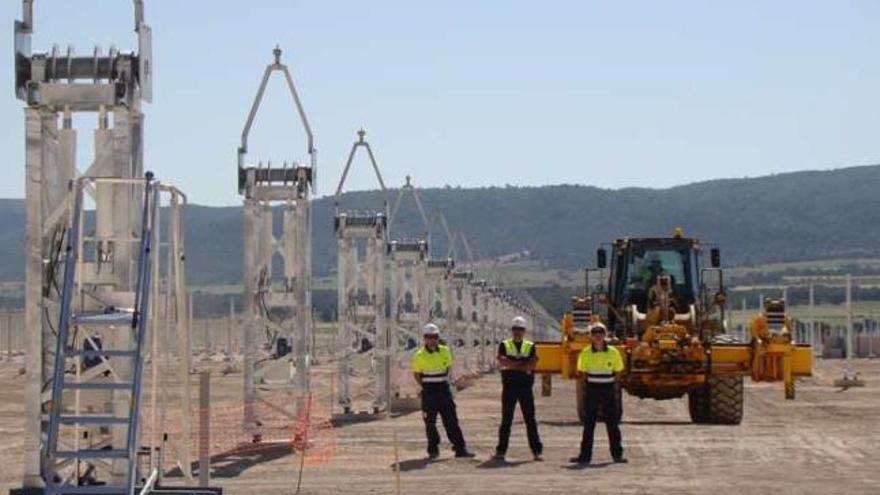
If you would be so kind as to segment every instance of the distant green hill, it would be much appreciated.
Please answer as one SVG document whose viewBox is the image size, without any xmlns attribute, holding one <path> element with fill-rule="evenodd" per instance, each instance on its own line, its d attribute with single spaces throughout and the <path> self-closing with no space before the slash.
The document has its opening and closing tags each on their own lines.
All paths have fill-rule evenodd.
<svg viewBox="0 0 880 495">
<path fill-rule="evenodd" d="M 19 199 L 0 199 L 0 254 L 0 281 L 15 281 L 24 280 L 24 273 L 23 266 L 24 260 L 25 214 L 24 201 Z"/>
<path fill-rule="evenodd" d="M 799 172 L 757 178 L 716 180 L 663 189 L 632 188 L 613 190 L 574 185 L 535 187 L 440 188 L 419 190 L 427 211 L 442 210 L 452 229 L 462 229 L 474 248 L 486 257 L 526 250 L 549 267 L 572 268 L 591 262 L 597 245 L 620 236 L 668 235 L 674 227 L 681 226 L 687 234 L 722 247 L 725 265 L 835 258 L 880 256 L 880 166 L 865 166 L 828 171 Z M 241 208 L 192 206 L 187 212 L 187 239 L 190 282 L 196 285 L 234 283 L 241 279 Z M 0 200 L 0 281 L 23 280 L 24 209 L 22 200 Z M 335 245 L 333 233 L 333 198 L 321 198 L 314 202 L 314 267 L 319 275 L 330 273 L 335 267 Z M 412 236 L 423 231 L 413 204 L 406 200 L 395 229 L 399 235 Z M 364 209 L 382 204 L 379 192 L 346 193 L 342 202 L 347 208 Z M 434 231 L 435 254 L 445 253 L 445 237 L 439 230 Z M 389 191 L 389 202 L 396 200 L 397 190 Z"/>
</svg>

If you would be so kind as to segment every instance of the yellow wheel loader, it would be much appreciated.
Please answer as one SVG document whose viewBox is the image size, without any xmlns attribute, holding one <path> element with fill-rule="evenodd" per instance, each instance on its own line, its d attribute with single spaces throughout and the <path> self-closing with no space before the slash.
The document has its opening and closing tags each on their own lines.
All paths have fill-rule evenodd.
<svg viewBox="0 0 880 495">
<path fill-rule="evenodd" d="M 572 311 L 562 318 L 560 342 L 536 342 L 538 360 L 536 372 L 543 375 L 543 394 L 551 393 L 553 373 L 575 380 L 577 356 L 584 347 L 590 345 L 589 327 L 602 322 L 608 329 L 612 344 L 621 351 L 626 366 L 619 387 L 634 397 L 662 400 L 688 396 L 689 417 L 696 423 L 737 424 L 742 420 L 744 395 L 743 380 L 747 376 L 756 381 L 784 381 L 786 398 L 794 399 L 796 377 L 811 375 L 812 353 L 810 347 L 793 342 L 791 321 L 785 316 L 784 301 L 768 300 L 762 313 L 750 322 L 750 342 L 741 342 L 724 332 L 725 295 L 719 249 L 704 248 L 696 238 L 685 238 L 677 228 L 675 234 L 667 238 L 622 238 L 612 243 L 609 264 L 607 249 L 597 251 L 597 267 L 586 270 L 587 297 L 572 298 Z M 606 282 L 590 288 L 590 273 L 607 273 Z M 582 380 L 578 382 L 577 405 L 581 420 L 585 388 Z M 708 256 L 709 266 L 702 266 Z"/>
</svg>

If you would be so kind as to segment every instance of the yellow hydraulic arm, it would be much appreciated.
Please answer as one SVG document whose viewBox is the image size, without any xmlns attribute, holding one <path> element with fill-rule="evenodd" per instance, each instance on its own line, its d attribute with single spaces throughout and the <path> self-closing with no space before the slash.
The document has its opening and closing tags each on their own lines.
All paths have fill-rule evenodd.
<svg viewBox="0 0 880 495">
<path fill-rule="evenodd" d="M 754 381 L 783 381 L 787 400 L 795 398 L 795 378 L 799 376 L 810 376 L 812 372 L 812 350 L 810 346 L 794 343 L 790 331 L 792 322 L 782 314 L 782 324 L 780 324 L 779 313 L 768 305 L 768 309 L 762 314 L 753 319 L 750 326 L 751 342 L 746 344 L 713 344 L 710 351 L 711 373 L 716 375 L 733 374 L 749 375 Z M 588 332 L 575 332 L 574 321 L 571 313 L 567 313 L 562 320 L 560 342 L 536 342 L 536 352 L 538 359 L 535 372 L 545 376 L 545 394 L 549 393 L 549 375 L 558 374 L 565 378 L 575 378 L 577 357 L 584 347 L 590 345 Z"/>
</svg>

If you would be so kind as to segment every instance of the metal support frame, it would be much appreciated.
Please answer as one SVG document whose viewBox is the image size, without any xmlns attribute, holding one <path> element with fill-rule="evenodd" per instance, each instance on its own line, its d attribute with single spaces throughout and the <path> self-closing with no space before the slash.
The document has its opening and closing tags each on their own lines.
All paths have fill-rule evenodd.
<svg viewBox="0 0 880 495">
<path fill-rule="evenodd" d="M 448 298 L 449 310 L 445 321 L 447 330 L 451 335 L 450 343 L 457 349 L 457 358 L 465 373 L 472 374 L 476 371 L 474 363 L 473 327 L 471 317 L 474 308 L 471 291 L 471 283 L 473 279 L 473 273 L 469 270 L 456 270 L 450 274 L 448 286 Z"/>
<path fill-rule="evenodd" d="M 459 351 L 456 361 L 466 374 L 472 374 L 478 371 L 474 342 L 474 330 L 480 331 L 473 319 L 473 313 L 479 311 L 474 301 L 471 285 L 474 280 L 474 275 L 472 270 L 474 263 L 473 255 L 462 233 L 453 233 L 449 227 L 445 217 L 440 211 L 434 211 L 428 225 L 429 232 L 436 224 L 441 227 L 446 238 L 446 258 L 450 260 L 458 260 L 457 240 L 461 239 L 467 256 L 465 269 L 454 270 L 454 262 L 449 272 L 445 274 L 443 284 L 443 302 L 444 308 L 442 321 L 447 337 L 447 342 L 450 346 Z"/>
<path fill-rule="evenodd" d="M 76 179 L 69 216 L 69 232 L 66 249 L 51 390 L 48 406 L 49 420 L 44 450 L 46 493 L 85 493 L 88 489 L 81 486 L 102 483 L 120 493 L 131 493 L 137 480 L 136 453 L 139 447 L 139 429 L 141 389 L 148 329 L 152 326 L 150 298 L 156 291 L 152 281 L 155 265 L 154 234 L 157 228 L 159 193 L 148 172 L 146 179 L 128 178 L 82 178 Z M 123 250 L 132 253 L 131 257 L 116 260 L 115 255 L 124 249 L 114 249 L 112 258 L 102 258 L 101 243 L 107 240 L 99 235 L 108 213 L 99 202 L 95 205 L 96 228 L 94 234 L 87 232 L 84 192 L 87 185 L 127 195 L 131 205 L 143 205 L 136 233 L 113 237 L 113 242 L 128 246 Z M 110 287 L 95 273 L 121 268 L 117 261 L 128 265 L 127 283 Z M 133 189 L 143 187 L 140 194 Z"/>
<path fill-rule="evenodd" d="M 353 359 L 358 351 L 368 351 L 372 353 L 371 366 L 374 370 L 374 388 L 371 407 L 374 413 L 386 410 L 390 400 L 391 384 L 391 334 L 386 316 L 386 272 L 388 245 L 388 224 L 389 209 L 386 188 L 370 145 L 365 139 L 366 132 L 362 129 L 357 132 L 358 138 L 353 144 L 336 191 L 334 228 L 337 235 L 338 276 L 337 283 L 338 296 L 337 311 L 336 348 L 339 383 L 337 391 L 337 400 L 345 413 L 350 413 L 353 408 L 350 379 L 353 369 Z M 383 204 L 380 210 L 363 212 L 340 210 L 342 191 L 358 148 L 365 148 L 383 194 Z"/>
<path fill-rule="evenodd" d="M 493 310 L 494 306 L 494 298 L 490 286 L 486 280 L 481 280 L 477 282 L 478 288 L 478 301 L 479 335 L 481 352 L 479 365 L 482 372 L 487 372 L 492 371 L 495 367 L 495 350 L 498 344 L 496 332 L 494 328 Z"/>
<path fill-rule="evenodd" d="M 50 53 L 32 53 L 31 44 L 34 31 L 33 0 L 22 0 L 22 20 L 14 23 L 15 77 L 15 88 L 16 96 L 32 105 L 68 106 L 74 111 L 96 111 L 101 106 L 113 106 L 122 101 L 131 104 L 141 101 L 152 102 L 152 43 L 151 28 L 145 24 L 143 0 L 134 0 L 134 30 L 138 37 L 138 53 L 124 54 L 111 47 L 106 57 L 98 46 L 94 48 L 91 56 L 76 56 L 73 47 L 68 47 L 63 56 L 55 45 Z"/>
<path fill-rule="evenodd" d="M 429 314 L 428 315 L 429 321 L 441 322 L 446 318 L 446 314 L 448 310 L 448 294 L 447 283 L 450 275 L 455 266 L 455 262 L 450 258 L 444 259 L 428 259 L 426 272 L 428 281 L 427 302 Z"/>
<path fill-rule="evenodd" d="M 260 400 L 258 382 L 274 389 L 290 390 L 294 397 L 297 414 L 305 409 L 310 387 L 310 369 L 313 327 L 311 296 L 311 199 L 317 167 L 317 153 L 311 128 L 288 67 L 281 63 L 281 48 L 273 49 L 274 61 L 266 67 L 241 135 L 241 143 L 238 149 L 238 191 L 244 196 L 243 217 L 244 266 L 243 322 L 244 368 L 244 428 L 256 441 L 262 437 L 256 402 Z M 274 72 L 280 72 L 284 77 L 300 122 L 306 134 L 309 161 L 307 165 L 283 162 L 281 167 L 265 164 L 247 165 L 248 139 L 252 125 L 262 102 L 269 79 Z M 270 353 L 270 360 L 262 360 L 258 343 L 264 338 L 270 349 L 277 349 L 277 343 L 282 337 L 292 344 L 292 358 Z M 275 235 L 276 213 L 280 209 L 280 233 Z"/>
<path fill-rule="evenodd" d="M 405 183 L 400 189 L 389 219 L 389 237 L 395 239 L 389 246 L 389 255 L 391 290 L 390 307 L 389 315 L 392 335 L 390 353 L 397 368 L 407 370 L 405 373 L 392 375 L 392 395 L 401 396 L 401 389 L 413 383 L 409 376 L 409 359 L 417 348 L 421 338 L 421 329 L 429 320 L 427 265 L 430 242 L 430 223 L 416 188 L 412 185 L 412 178 L 408 175 L 405 179 Z M 416 238 L 408 238 L 395 230 L 395 223 L 401 215 L 400 209 L 407 196 L 411 197 L 422 223 L 422 230 Z M 396 383 L 395 378 L 402 376 L 403 383 Z"/>
<path fill-rule="evenodd" d="M 154 233 L 154 244 L 157 248 L 153 279 L 154 307 L 153 326 L 150 331 L 153 379 L 151 383 L 150 428 L 152 435 L 149 442 L 151 464 L 158 465 L 161 476 L 163 467 L 160 456 L 167 455 L 156 451 L 163 443 L 161 432 L 166 431 L 167 403 L 173 403 L 159 373 L 160 362 L 169 358 L 176 350 L 176 376 L 179 381 L 177 393 L 181 415 L 180 437 L 171 439 L 177 454 L 177 464 L 182 466 L 184 477 L 188 480 L 192 480 L 190 439 L 193 428 L 190 414 L 192 402 L 190 385 L 191 313 L 190 309 L 192 301 L 187 290 L 186 265 L 186 248 L 184 214 L 188 203 L 187 196 L 177 188 L 166 183 L 160 182 L 156 184 L 158 215 L 164 211 L 168 218 L 164 225 L 157 219 L 157 227 Z M 165 339 L 158 338 L 164 332 Z M 163 207 L 163 198 L 167 199 Z"/>
<path fill-rule="evenodd" d="M 458 259 L 456 245 L 455 237 L 450 229 L 445 217 L 439 210 L 434 210 L 431 214 L 428 223 L 428 230 L 427 237 L 433 238 L 433 231 L 436 226 L 438 226 L 443 229 L 443 234 L 445 234 L 446 244 L 446 252 L 440 255 L 450 259 Z"/>
<path fill-rule="evenodd" d="M 450 321 L 454 320 L 454 313 L 452 301 L 452 290 L 451 277 L 455 267 L 455 261 L 450 258 L 443 259 L 428 259 L 426 273 L 427 280 L 426 303 L 428 310 L 428 320 L 441 326 L 444 331 L 441 338 L 451 345 L 455 342 L 452 336 L 451 327 Z"/>
<path fill-rule="evenodd" d="M 189 339 L 185 316 L 186 300 L 182 215 L 187 197 L 174 187 L 148 179 L 111 177 L 83 177 L 76 179 L 68 203 L 65 273 L 58 310 L 57 338 L 53 355 L 65 362 L 54 363 L 50 389 L 43 392 L 40 399 L 48 414 L 47 438 L 43 445 L 43 481 L 61 479 L 46 489 L 55 493 L 76 493 L 80 484 L 100 481 L 122 487 L 136 482 L 135 453 L 144 442 L 149 446 L 150 464 L 161 472 L 163 466 L 159 458 L 160 432 L 166 431 L 165 412 L 170 401 L 158 367 L 170 356 L 171 345 L 159 346 L 161 332 L 176 331 L 179 344 Z M 179 399 L 182 436 L 173 440 L 185 475 L 189 477 L 189 391 L 185 356 L 177 355 L 183 365 Z M 125 234 L 112 230 L 112 215 L 102 197 L 123 196 L 138 219 Z M 141 382 L 149 349 L 152 381 L 148 414 L 141 415 Z M 151 435 L 141 441 L 138 416 L 148 422 Z M 169 218 L 164 228 L 158 218 L 164 197 Z M 129 267 L 125 281 L 116 280 L 122 264 Z M 149 207 L 136 215 L 141 196 Z M 86 215 L 96 220 L 93 228 L 85 221 Z M 84 198 L 87 191 L 95 191 L 94 198 Z M 121 252 L 130 252 L 131 256 L 119 258 Z"/>
<path fill-rule="evenodd" d="M 143 173 L 143 118 L 140 101 L 151 101 L 152 77 L 151 30 L 145 23 L 142 1 L 134 1 L 134 17 L 138 43 L 138 53 L 120 53 L 112 48 L 106 56 L 96 47 L 90 57 L 76 57 L 72 46 L 62 55 L 56 46 L 48 53 L 33 53 L 30 47 L 34 30 L 33 0 L 22 0 L 22 21 L 16 21 L 14 28 L 15 60 L 15 95 L 26 103 L 26 302 L 25 317 L 28 343 L 27 378 L 25 398 L 24 488 L 42 487 L 47 471 L 47 463 L 41 453 L 47 429 L 47 390 L 51 383 L 57 346 L 56 329 L 61 299 L 60 274 L 66 268 L 60 252 L 69 235 L 71 206 L 67 198 L 68 184 L 80 175 L 125 178 L 140 177 Z M 94 285 L 97 298 L 125 300 L 132 292 L 135 254 L 127 241 L 139 221 L 137 203 L 130 192 L 97 185 L 85 191 L 95 199 L 96 250 L 81 274 L 83 282 Z M 77 132 L 73 127 L 73 114 L 82 112 L 98 114 L 94 162 L 81 174 L 76 167 Z M 124 401 L 121 397 L 112 401 L 120 407 Z M 125 373 L 125 365 L 118 364 L 118 373 Z"/>
<path fill-rule="evenodd" d="M 478 372 L 483 373 L 490 371 L 490 364 L 495 351 L 490 342 L 491 334 L 487 324 L 488 320 L 488 308 L 487 299 L 488 293 L 486 280 L 481 279 L 472 281 L 470 289 L 473 300 L 473 308 L 471 324 L 475 332 L 473 336 L 477 354 L 476 365 Z"/>
<path fill-rule="evenodd" d="M 398 215 L 405 196 L 409 195 L 415 204 L 423 225 L 423 230 L 421 238 L 430 246 L 431 242 L 430 234 L 431 222 L 427 215 L 420 198 L 418 194 L 418 190 L 412 185 L 412 177 L 407 174 L 405 183 L 401 188 L 393 207 L 389 219 L 389 234 L 391 238 L 397 239 L 401 239 L 401 236 L 395 236 L 394 225 Z"/>
<path fill-rule="evenodd" d="M 504 335 L 503 331 L 502 316 L 502 300 L 499 296 L 499 291 L 497 287 L 493 286 L 487 287 L 486 306 L 486 320 L 485 327 L 491 343 L 493 357 L 495 352 L 494 350 L 503 339 Z M 489 367 L 491 371 L 497 368 L 497 363 L 495 359 L 491 359 Z"/>
<path fill-rule="evenodd" d="M 392 336 L 389 352 L 398 368 L 408 369 L 410 356 L 417 348 L 421 338 L 421 329 L 429 320 L 427 263 L 428 247 L 426 241 L 392 241 L 389 247 L 391 280 L 390 321 Z M 410 384 L 409 373 L 405 373 L 404 383 L 395 383 L 392 376 L 392 394 L 400 397 L 401 385 Z M 402 346 L 404 352 L 399 352 Z"/>
</svg>

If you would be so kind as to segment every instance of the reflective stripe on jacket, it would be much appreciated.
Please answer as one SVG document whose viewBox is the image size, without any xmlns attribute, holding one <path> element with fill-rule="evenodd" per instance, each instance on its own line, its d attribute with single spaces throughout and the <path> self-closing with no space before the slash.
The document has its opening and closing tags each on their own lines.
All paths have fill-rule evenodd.
<svg viewBox="0 0 880 495">
<path fill-rule="evenodd" d="M 620 353 L 616 348 L 608 346 L 602 351 L 596 351 L 590 346 L 583 349 L 578 356 L 577 367 L 577 371 L 581 372 L 585 374 L 589 383 L 602 384 L 614 383 L 614 374 L 623 370 L 624 366 Z"/>
<path fill-rule="evenodd" d="M 534 344 L 533 342 L 525 339 L 522 341 L 519 349 L 518 350 L 513 339 L 507 339 L 503 341 L 505 348 L 505 352 L 508 357 L 513 358 L 530 358 L 531 350 Z"/>
<path fill-rule="evenodd" d="M 437 350 L 433 351 L 429 351 L 426 347 L 422 346 L 413 356 L 411 360 L 411 368 L 413 372 L 421 374 L 421 379 L 422 383 L 443 383 L 447 382 L 449 375 L 449 371 L 453 363 L 452 354 L 449 348 L 444 345 L 439 345 Z"/>
</svg>

